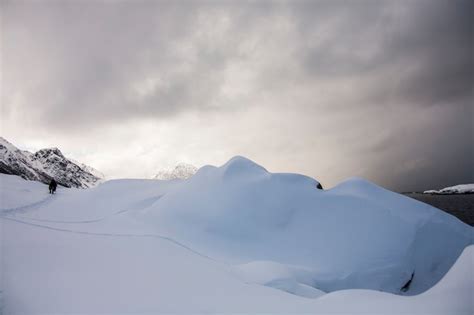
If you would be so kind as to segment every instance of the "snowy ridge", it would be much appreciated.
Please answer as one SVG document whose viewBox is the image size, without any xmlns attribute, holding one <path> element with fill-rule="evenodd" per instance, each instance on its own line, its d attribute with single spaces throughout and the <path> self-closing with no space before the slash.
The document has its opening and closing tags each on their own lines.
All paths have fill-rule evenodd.
<svg viewBox="0 0 474 315">
<path fill-rule="evenodd" d="M 422 192 L 425 194 L 469 194 L 474 193 L 474 184 L 460 184 L 462 185 L 458 185 L 444 188 L 440 190 L 429 190 Z"/>
<path fill-rule="evenodd" d="M 0 136 L 0 173 L 16 175 L 20 176 L 25 179 L 39 181 L 48 184 L 53 177 L 60 185 L 67 187 L 86 188 L 96 186 L 104 176 L 92 168 L 76 162 L 65 157 L 58 148 L 50 148 L 42 149 L 34 153 L 20 150 Z"/>
<path fill-rule="evenodd" d="M 185 179 L 187 179 L 194 175 L 197 171 L 196 167 L 190 164 L 184 163 L 179 163 L 173 168 L 171 168 L 158 171 L 156 175 L 152 179 L 162 180 Z"/>
</svg>

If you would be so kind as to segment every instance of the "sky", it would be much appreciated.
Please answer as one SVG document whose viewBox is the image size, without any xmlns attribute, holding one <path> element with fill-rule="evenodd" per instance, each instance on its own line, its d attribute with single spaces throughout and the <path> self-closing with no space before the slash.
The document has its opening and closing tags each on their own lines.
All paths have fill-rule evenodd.
<svg viewBox="0 0 474 315">
<path fill-rule="evenodd" d="M 331 187 L 349 177 L 360 176 L 397 191 L 421 190 L 474 182 L 473 41 L 474 1 L 399 0 L 393 1 L 113 1 L 2 1 L 0 7 L 1 135 L 20 148 L 33 151 L 45 147 L 59 147 L 65 155 L 97 168 L 111 178 L 150 178 L 160 169 L 184 162 L 197 166 L 222 164 L 235 155 L 248 157 L 271 171 L 300 173 L 316 178 L 326 187 Z"/>
</svg>

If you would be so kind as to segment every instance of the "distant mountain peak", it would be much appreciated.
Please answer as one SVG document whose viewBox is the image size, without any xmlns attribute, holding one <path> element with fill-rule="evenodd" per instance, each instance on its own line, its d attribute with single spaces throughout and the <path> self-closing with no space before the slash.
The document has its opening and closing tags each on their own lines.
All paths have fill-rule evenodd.
<svg viewBox="0 0 474 315">
<path fill-rule="evenodd" d="M 164 169 L 157 172 L 157 174 L 152 179 L 163 180 L 184 179 L 188 179 L 196 173 L 198 169 L 193 165 L 186 163 L 178 163 L 175 167 L 171 168 Z"/>
<path fill-rule="evenodd" d="M 474 183 L 470 183 L 472 184 L 461 184 L 444 188 L 439 190 L 429 190 L 422 192 L 425 194 L 473 194 L 474 192 Z"/>
</svg>

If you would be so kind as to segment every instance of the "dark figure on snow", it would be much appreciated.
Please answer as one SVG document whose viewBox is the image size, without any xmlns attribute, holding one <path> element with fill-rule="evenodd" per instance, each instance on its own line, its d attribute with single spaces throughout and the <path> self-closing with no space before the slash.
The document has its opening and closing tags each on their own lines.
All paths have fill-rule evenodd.
<svg viewBox="0 0 474 315">
<path fill-rule="evenodd" d="M 57 186 L 57 184 L 55 180 L 53 179 L 52 179 L 49 185 L 49 192 L 50 194 L 54 194 L 56 190 Z"/>
</svg>

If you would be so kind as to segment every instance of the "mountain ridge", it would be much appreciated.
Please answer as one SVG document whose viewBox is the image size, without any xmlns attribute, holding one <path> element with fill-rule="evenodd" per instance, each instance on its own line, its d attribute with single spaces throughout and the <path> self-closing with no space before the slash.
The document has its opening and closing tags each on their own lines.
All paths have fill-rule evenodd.
<svg viewBox="0 0 474 315">
<path fill-rule="evenodd" d="M 449 195 L 452 194 L 473 194 L 474 192 L 474 183 L 469 183 L 471 184 L 460 184 L 453 186 L 443 188 L 439 190 L 427 190 L 422 193 L 426 194 Z"/>
<path fill-rule="evenodd" d="M 34 153 L 24 150 L 19 149 L 4 138 L 0 136 L 0 173 L 15 175 L 22 177 L 24 179 L 38 181 L 48 184 L 53 178 L 62 186 L 70 188 L 89 188 L 95 186 L 105 178 L 102 174 L 91 167 L 68 158 L 56 147 L 41 149 Z"/>
</svg>

